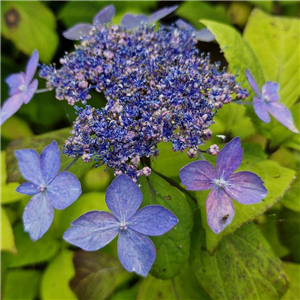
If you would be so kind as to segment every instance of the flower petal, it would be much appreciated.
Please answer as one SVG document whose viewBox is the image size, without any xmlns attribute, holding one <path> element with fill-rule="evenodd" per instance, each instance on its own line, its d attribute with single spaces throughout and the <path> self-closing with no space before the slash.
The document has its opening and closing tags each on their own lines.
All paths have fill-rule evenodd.
<svg viewBox="0 0 300 300">
<path fill-rule="evenodd" d="M 32 240 L 35 241 L 42 237 L 47 231 L 51 225 L 53 220 L 54 214 L 54 210 L 52 205 L 50 201 L 49 202 L 45 196 L 45 193 L 39 193 L 32 197 L 26 206 L 24 210 L 23 217 L 24 231 L 29 233 Z"/>
<path fill-rule="evenodd" d="M 170 211 L 162 206 L 158 205 L 150 205 L 144 207 L 135 213 L 130 220 L 128 220 L 130 228 L 142 234 L 153 236 L 158 236 L 163 234 L 173 228 L 178 222 L 177 217 Z"/>
<path fill-rule="evenodd" d="M 7 99 L 4 103 L 1 109 L 1 125 L 9 118 L 17 112 L 21 106 L 22 106 L 23 102 L 22 94 L 17 94 Z"/>
<path fill-rule="evenodd" d="M 197 40 L 206 42 L 210 42 L 215 40 L 215 36 L 213 35 L 209 29 L 206 28 L 195 32 L 195 36 Z"/>
<path fill-rule="evenodd" d="M 25 78 L 26 76 L 24 72 L 19 72 L 21 73 L 13 74 L 12 74 L 5 78 L 5 81 L 6 83 L 9 87 L 9 96 L 14 96 L 14 95 L 22 93 L 22 92 L 20 89 L 21 86 L 25 86 Z"/>
<path fill-rule="evenodd" d="M 33 97 L 37 89 L 38 85 L 38 80 L 36 79 L 35 78 L 29 86 L 28 86 L 27 90 L 23 95 L 22 100 L 23 98 L 23 103 L 27 104 Z"/>
<path fill-rule="evenodd" d="M 102 9 L 93 19 L 93 24 L 105 25 L 107 23 L 111 21 L 114 16 L 116 11 L 114 5 L 109 5 Z"/>
<path fill-rule="evenodd" d="M 118 240 L 118 251 L 119 259 L 121 263 L 126 270 L 130 272 L 135 272 L 140 275 L 146 277 L 148 274 L 155 260 L 156 256 L 156 252 L 155 247 L 153 243 L 150 238 L 133 230 L 129 229 L 120 232 Z"/>
<path fill-rule="evenodd" d="M 150 24 L 160 20 L 166 16 L 170 14 L 178 8 L 178 5 L 174 5 L 174 6 L 164 8 L 157 11 L 152 14 L 151 15 L 148 19 L 147 23 Z"/>
<path fill-rule="evenodd" d="M 229 196 L 223 189 L 218 188 L 214 188 L 209 194 L 206 200 L 206 206 L 207 220 L 208 224 L 212 231 L 216 234 L 224 230 L 225 227 L 230 224 L 233 218 L 235 213 L 231 198 Z"/>
<path fill-rule="evenodd" d="M 200 190 L 206 190 L 210 189 L 214 187 L 213 181 L 217 176 L 216 172 L 214 168 L 209 162 L 205 161 L 195 161 L 185 166 L 180 170 L 179 175 L 183 185 L 185 185 L 187 190 L 191 190 L 195 191 Z"/>
<path fill-rule="evenodd" d="M 72 227 L 65 231 L 63 237 L 66 241 L 83 249 L 87 251 L 94 251 L 99 249 L 103 247 L 109 243 L 115 238 L 119 231 L 118 228 L 118 220 L 111 214 L 107 212 L 103 211 L 91 211 L 81 216 L 71 223 Z"/>
<path fill-rule="evenodd" d="M 260 203 L 261 199 L 265 198 L 268 192 L 267 191 L 263 184 L 264 183 L 259 176 L 254 173 L 247 171 L 242 171 L 231 175 L 228 180 L 228 185 L 224 188 L 228 195 L 238 202 L 242 204 L 251 204 Z"/>
<path fill-rule="evenodd" d="M 253 100 L 253 107 L 256 114 L 259 118 L 261 120 L 266 123 L 269 123 L 270 121 L 270 117 L 267 109 L 267 105 L 262 101 L 262 99 L 254 97 Z"/>
<path fill-rule="evenodd" d="M 276 82 L 268 81 L 262 87 L 262 96 L 265 101 L 270 102 L 278 102 L 279 100 L 278 89 L 279 91 L 279 86 Z"/>
<path fill-rule="evenodd" d="M 180 29 L 182 28 L 190 31 L 194 31 L 195 30 L 194 27 L 193 27 L 189 24 L 181 19 L 178 19 L 175 23 L 178 28 Z"/>
<path fill-rule="evenodd" d="M 32 80 L 34 76 L 37 69 L 39 57 L 39 54 L 37 50 L 34 50 L 34 51 L 29 59 L 27 63 L 25 72 L 26 74 L 25 79 L 25 83 L 27 87 L 29 84 Z"/>
<path fill-rule="evenodd" d="M 57 144 L 55 140 L 52 143 L 44 148 L 40 156 L 40 161 L 41 171 L 44 179 L 47 184 L 49 184 L 59 172 L 60 168 L 61 161 L 60 152 Z"/>
<path fill-rule="evenodd" d="M 26 183 L 22 183 L 16 190 L 17 192 L 28 195 L 33 195 L 39 193 L 38 186 L 33 183 L 29 182 L 24 182 Z"/>
<path fill-rule="evenodd" d="M 239 137 L 233 138 L 230 142 L 225 145 L 218 155 L 217 159 L 216 164 L 217 173 L 219 178 L 227 179 L 240 165 L 242 160 L 243 154 L 243 150 L 241 147 L 241 142 Z"/>
<path fill-rule="evenodd" d="M 130 14 L 126 14 L 121 21 L 122 26 L 127 29 L 132 29 L 138 27 L 140 24 L 140 20 L 138 19 L 134 16 Z"/>
<path fill-rule="evenodd" d="M 107 206 L 114 215 L 121 221 L 125 221 L 129 220 L 139 207 L 141 205 L 143 196 L 141 191 L 128 175 L 121 174 L 112 181 L 111 185 L 107 189 L 105 199 Z"/>
<path fill-rule="evenodd" d="M 79 198 L 82 192 L 80 183 L 76 176 L 68 172 L 64 171 L 64 172 L 59 173 L 49 185 L 46 194 L 48 199 L 50 199 L 53 205 L 56 209 L 60 210 L 64 209 L 70 205 Z"/>
<path fill-rule="evenodd" d="M 62 34 L 66 39 L 73 40 L 79 40 L 81 37 L 86 36 L 88 35 L 90 30 L 91 24 L 84 23 L 80 23 L 70 28 L 62 33 Z"/>
<path fill-rule="evenodd" d="M 283 125 L 293 132 L 295 133 L 299 133 L 298 129 L 294 126 L 292 115 L 288 108 L 287 108 L 282 104 L 278 102 L 269 102 L 271 103 L 267 103 L 267 109 L 271 115 Z"/>
<path fill-rule="evenodd" d="M 257 85 L 257 84 L 251 74 L 249 70 L 246 69 L 246 74 L 247 80 L 249 83 L 251 87 L 255 93 L 260 99 L 261 95 L 261 94 Z"/>
<path fill-rule="evenodd" d="M 19 168 L 23 177 L 27 180 L 32 182 L 36 185 L 38 186 L 44 182 L 41 171 L 40 164 L 40 160 L 39 155 L 35 150 L 31 149 L 23 149 L 21 150 L 17 150 L 15 151 L 15 155 L 18 160 L 18 162 Z"/>
</svg>

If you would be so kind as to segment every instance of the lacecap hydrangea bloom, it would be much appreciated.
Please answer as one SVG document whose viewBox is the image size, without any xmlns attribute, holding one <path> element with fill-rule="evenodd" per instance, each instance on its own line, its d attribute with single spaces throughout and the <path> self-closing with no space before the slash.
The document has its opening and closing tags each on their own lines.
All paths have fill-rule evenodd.
<svg viewBox="0 0 300 300">
<path fill-rule="evenodd" d="M 105 199 L 107 206 L 113 214 L 103 211 L 91 211 L 86 213 L 71 223 L 71 227 L 64 233 L 63 238 L 70 243 L 75 245 L 87 251 L 94 251 L 103 247 L 109 243 L 119 234 L 118 243 L 118 255 L 121 263 L 126 270 L 130 272 L 135 272 L 143 276 L 147 276 L 156 258 L 156 252 L 154 244 L 147 235 L 154 236 L 158 236 L 163 234 L 173 228 L 179 222 L 174 214 L 162 206 L 158 205 L 152 205 L 146 206 L 139 210 L 138 209 L 142 202 L 142 195 L 141 191 L 129 176 L 122 174 L 115 178 L 111 184 L 107 189 Z"/>
<path fill-rule="evenodd" d="M 16 190 L 17 192 L 28 195 L 34 195 L 30 200 L 24 209 L 23 218 L 24 230 L 29 233 L 32 240 L 35 241 L 42 237 L 47 231 L 51 225 L 54 217 L 54 208 L 60 210 L 64 209 L 73 203 L 81 194 L 81 185 L 78 179 L 72 174 L 66 171 L 59 172 L 61 163 L 60 156 L 60 152 L 57 143 L 54 141 L 44 149 L 40 156 L 34 149 L 28 149 L 16 150 L 15 153 L 22 176 L 29 181 L 21 184 Z"/>
<path fill-rule="evenodd" d="M 91 26 L 89 33 L 83 36 L 80 43 L 72 53 L 68 54 L 60 60 L 61 68 L 43 65 L 39 73 L 41 77 L 47 79 L 47 88 L 55 90 L 57 99 L 67 101 L 71 106 L 79 102 L 87 106 L 80 108 L 76 107 L 78 117 L 73 124 L 72 136 L 68 138 L 63 149 L 64 154 L 73 157 L 81 156 L 85 163 L 94 160 L 115 170 L 115 175 L 126 174 L 136 181 L 138 176 L 150 174 L 150 169 L 138 169 L 141 157 L 149 157 L 153 158 L 158 156 L 157 144 L 161 142 L 171 142 L 174 151 L 183 151 L 187 149 L 191 153 L 196 153 L 199 145 L 204 145 L 212 133 L 209 127 L 214 123 L 213 117 L 223 105 L 231 102 L 232 98 L 243 99 L 249 94 L 235 82 L 236 77 L 219 69 L 220 63 L 211 63 L 209 55 L 199 54 L 196 47 L 197 39 L 197 31 L 174 25 L 161 27 L 157 30 L 147 23 L 143 23 L 133 30 L 107 23 L 104 27 L 102 23 Z M 86 105 L 92 89 L 103 94 L 107 102 L 104 108 L 96 108 Z"/>
<path fill-rule="evenodd" d="M 267 196 L 267 191 L 263 184 L 263 182 L 259 176 L 249 171 L 244 171 L 233 173 L 241 164 L 243 155 L 243 150 L 241 147 L 240 137 L 236 137 L 232 141 L 225 145 L 218 155 L 216 163 L 216 169 L 207 161 L 196 161 L 187 165 L 180 170 L 180 178 L 183 185 L 185 185 L 187 190 L 195 191 L 212 189 L 206 200 L 206 211 L 208 224 L 212 231 L 217 234 L 222 231 L 225 227 L 231 223 L 235 213 L 233 204 L 231 198 L 242 204 L 253 204 L 258 203 Z"/>
</svg>

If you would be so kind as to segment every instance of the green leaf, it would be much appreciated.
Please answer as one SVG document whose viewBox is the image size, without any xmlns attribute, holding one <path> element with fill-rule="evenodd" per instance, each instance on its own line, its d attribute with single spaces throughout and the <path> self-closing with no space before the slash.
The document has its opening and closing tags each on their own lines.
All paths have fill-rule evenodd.
<svg viewBox="0 0 300 300">
<path fill-rule="evenodd" d="M 226 12 L 225 5 L 221 4 L 213 5 L 209 3 L 202 1 L 184 1 L 175 12 L 180 17 L 185 19 L 191 23 L 195 28 L 200 29 L 204 27 L 199 23 L 199 19 L 203 18 L 217 21 L 225 23 L 229 23 L 230 22 Z"/>
<path fill-rule="evenodd" d="M 296 212 L 300 213 L 300 204 L 299 200 L 300 190 L 300 172 L 298 172 L 297 175 L 297 179 L 292 183 L 291 187 L 280 201 L 281 204 L 287 208 Z"/>
<path fill-rule="evenodd" d="M 3 289 L 3 300 L 10 300 L 14 299 L 31 300 L 36 299 L 38 295 L 39 285 L 41 274 L 41 272 L 36 270 L 10 270 L 7 274 L 5 279 L 5 283 Z"/>
<path fill-rule="evenodd" d="M 197 280 L 192 271 L 188 263 L 187 263 L 179 274 L 175 278 L 168 280 L 157 279 L 150 275 L 142 281 L 138 293 L 136 300 L 142 300 L 146 299 L 149 300 L 182 299 L 208 300 L 210 299 Z"/>
<path fill-rule="evenodd" d="M 258 7 L 266 11 L 267 12 L 271 12 L 272 10 L 273 5 L 273 1 L 257 1 L 253 0 L 255 1 L 247 1 L 250 3 L 257 7 Z M 279 0 L 278 2 L 280 2 Z"/>
<path fill-rule="evenodd" d="M 75 274 L 75 270 L 73 264 L 73 252 L 68 250 L 63 250 L 47 267 L 43 275 L 41 283 L 41 299 L 78 299 L 74 293 L 71 289 L 69 285 L 69 281 L 73 278 Z"/>
<path fill-rule="evenodd" d="M 15 241 L 18 252 L 17 254 L 6 253 L 2 253 L 2 258 L 5 262 L 7 267 L 16 267 L 30 265 L 50 260 L 57 252 L 59 247 L 59 243 L 50 235 L 50 232 L 47 232 L 42 238 L 35 242 L 32 242 L 29 237 L 28 233 L 24 232 L 22 224 L 19 224 L 14 227 L 14 231 Z"/>
<path fill-rule="evenodd" d="M 138 289 L 140 284 L 138 283 L 133 286 L 129 288 L 122 290 L 119 291 L 113 294 L 109 299 L 110 300 L 121 300 L 119 299 L 126 300 L 136 300 L 137 298 Z"/>
<path fill-rule="evenodd" d="M 74 264 L 76 273 L 75 277 L 70 284 L 72 289 L 80 300 L 84 300 L 95 299 L 99 300 L 106 299 L 111 295 L 118 286 L 132 277 L 132 275 L 125 270 L 123 268 L 117 259 L 113 257 L 100 252 L 94 252 L 76 251 L 74 254 Z"/>
<path fill-rule="evenodd" d="M 10 140 L 14 139 L 18 139 L 28 137 L 33 135 L 33 132 L 25 121 L 15 116 L 13 116 L 7 120 L 1 127 L 1 132 L 2 138 L 5 138 Z"/>
<path fill-rule="evenodd" d="M 70 133 L 71 128 L 66 128 L 33 137 L 12 141 L 7 148 L 7 159 L 6 157 L 7 166 L 8 182 L 22 181 L 23 180 L 18 167 L 17 160 L 14 155 L 14 150 L 25 149 L 23 148 L 34 149 L 41 154 L 42 150 L 54 140 L 57 142 L 61 151 L 62 146 L 69 135 L 70 137 Z M 80 159 L 67 171 L 69 171 L 79 178 L 84 175 L 87 170 L 91 169 L 92 164 L 83 163 Z M 75 159 L 66 156 L 61 153 L 61 170 L 63 170 Z"/>
<path fill-rule="evenodd" d="M 141 189 L 143 193 L 143 206 L 154 204 L 162 205 L 174 213 L 179 220 L 179 223 L 173 228 L 162 236 L 152 237 L 151 238 L 155 244 L 157 256 L 150 273 L 157 278 L 164 279 L 168 279 L 172 278 L 178 274 L 188 259 L 189 255 L 190 235 L 193 224 L 192 215 L 192 211 L 184 195 L 176 188 L 172 186 L 160 176 L 153 172 L 149 177 L 142 176 L 139 180 L 142 186 Z"/>
<path fill-rule="evenodd" d="M 55 17 L 50 9 L 42 3 L 38 1 L 10 1 L 1 3 L 1 34 L 6 38 L 12 41 L 17 48 L 29 56 L 31 55 L 34 49 L 38 49 L 40 56 L 40 60 L 44 62 L 50 62 L 56 50 L 58 43 L 58 37 L 55 30 L 56 24 Z M 10 21 L 10 24 L 7 19 L 15 20 L 14 22 Z"/>
<path fill-rule="evenodd" d="M 275 256 L 270 247 L 253 223 L 248 224 L 237 230 L 233 234 L 229 235 L 224 239 L 212 257 L 205 248 L 205 233 L 201 226 L 200 216 L 197 212 L 195 215 L 195 224 L 192 237 L 191 254 L 191 258 L 192 266 L 196 276 L 200 283 L 212 299 L 233 300 L 231 299 L 272 300 L 277 299 L 286 291 L 288 282 L 286 274 L 282 268 L 280 260 Z"/>
<path fill-rule="evenodd" d="M 208 227 L 205 206 L 205 200 L 208 194 L 208 191 L 200 192 L 197 193 L 198 197 L 198 204 L 200 208 L 202 217 L 203 225 L 206 231 L 206 238 L 207 248 L 210 253 L 213 253 L 222 239 L 233 232 L 242 225 L 251 221 L 263 213 L 279 200 L 283 196 L 290 186 L 295 176 L 295 171 L 282 167 L 275 162 L 268 160 L 261 161 L 251 164 L 243 164 L 237 171 L 249 171 L 254 173 L 261 177 L 268 192 L 268 194 L 266 198 L 258 204 L 248 205 L 244 205 L 234 201 L 233 202 L 235 210 L 235 215 L 232 223 L 225 228 L 222 232 L 217 235 Z"/>
<path fill-rule="evenodd" d="M 3 207 L 1 207 L 1 251 L 8 251 L 13 253 L 17 253 L 17 250 L 15 244 L 14 238 L 14 234 L 12 229 L 10 221 Z"/>
<path fill-rule="evenodd" d="M 103 165 L 96 168 L 94 168 L 88 171 L 84 176 L 81 181 L 82 183 L 82 187 L 83 191 L 105 191 L 109 184 L 113 178 L 112 172 L 110 172 L 110 169 L 106 170 L 106 167 L 107 166 Z"/>
<path fill-rule="evenodd" d="M 289 284 L 289 288 L 287 291 L 281 299 L 282 300 L 297 300 L 299 299 L 300 291 L 300 284 L 299 286 L 300 278 L 300 265 L 298 264 L 287 262 L 283 262 L 283 266 L 285 270 L 291 279 L 290 286 Z"/>
</svg>

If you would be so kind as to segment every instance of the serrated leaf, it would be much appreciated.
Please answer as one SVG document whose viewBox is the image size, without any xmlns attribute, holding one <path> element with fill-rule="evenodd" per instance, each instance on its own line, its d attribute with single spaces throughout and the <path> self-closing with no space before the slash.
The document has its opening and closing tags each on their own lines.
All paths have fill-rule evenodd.
<svg viewBox="0 0 300 300">
<path fill-rule="evenodd" d="M 242 225 L 251 221 L 262 214 L 280 199 L 289 188 L 295 177 L 295 171 L 282 167 L 275 162 L 269 160 L 261 161 L 251 164 L 243 164 L 237 171 L 249 171 L 254 173 L 261 177 L 268 192 L 268 194 L 266 198 L 258 204 L 246 205 L 241 204 L 233 200 L 235 211 L 235 215 L 231 224 L 226 227 L 223 231 L 216 235 L 208 226 L 205 207 L 205 201 L 209 191 L 199 192 L 197 193 L 198 197 L 197 198 L 201 212 L 203 225 L 206 231 L 206 238 L 207 248 L 210 253 L 213 253 L 222 239 L 226 236 L 233 233 L 238 228 Z"/>
<path fill-rule="evenodd" d="M 292 184 L 290 188 L 284 196 L 280 201 L 281 204 L 287 208 L 296 212 L 300 213 L 300 203 L 299 199 L 300 191 L 300 172 L 297 173 L 297 178 Z"/>
<path fill-rule="evenodd" d="M 99 299 L 97 300 L 107 299 L 114 291 L 118 286 L 132 277 L 132 275 L 125 270 L 117 259 L 101 252 L 95 252 L 75 251 L 74 256 L 75 278 L 71 281 L 70 286 L 80 300 Z"/>
<path fill-rule="evenodd" d="M 180 191 L 154 172 L 153 173 L 148 177 L 143 176 L 139 180 L 142 186 L 141 189 L 143 193 L 143 206 L 155 204 L 161 205 L 173 212 L 179 220 L 178 224 L 164 235 L 151 238 L 155 244 L 157 256 L 150 273 L 157 278 L 164 279 L 169 279 L 175 277 L 180 271 L 189 258 L 190 234 L 193 226 L 192 211 L 184 195 Z"/>
<path fill-rule="evenodd" d="M 300 265 L 298 264 L 287 262 L 283 262 L 283 266 L 285 270 L 289 276 L 291 280 L 289 287 L 287 291 L 281 299 L 282 300 L 298 300 L 300 295 L 300 284 L 299 286 L 300 278 Z"/>
<path fill-rule="evenodd" d="M 1 251 L 8 251 L 13 253 L 17 253 L 17 250 L 15 245 L 14 234 L 11 225 L 10 221 L 3 207 L 1 207 Z"/>
<path fill-rule="evenodd" d="M 68 250 L 62 250 L 55 258 L 47 267 L 43 274 L 41 282 L 41 299 L 78 299 L 74 293 L 71 289 L 69 285 L 69 281 L 73 278 L 75 274 L 75 270 L 73 264 L 73 252 Z"/>
<path fill-rule="evenodd" d="M 39 1 L 10 1 L 1 3 L 1 34 L 8 39 L 12 40 L 17 48 L 29 56 L 36 48 L 39 52 L 40 56 L 40 60 L 47 63 L 50 62 L 56 50 L 58 43 L 58 37 L 55 30 L 56 24 L 55 18 L 52 12 L 49 8 Z M 14 22 L 6 20 L 10 17 Z"/>
<path fill-rule="evenodd" d="M 71 128 L 66 128 L 40 135 L 28 138 L 13 141 L 9 145 L 6 152 L 7 172 L 8 177 L 7 180 L 9 182 L 21 181 L 23 180 L 20 172 L 18 168 L 17 160 L 14 155 L 14 150 L 25 149 L 35 149 L 40 154 L 42 150 L 54 140 L 57 142 L 60 150 L 66 139 L 70 136 L 70 132 Z M 92 164 L 84 163 L 79 159 L 68 171 L 69 171 L 79 178 L 87 172 L 92 166 Z M 74 159 L 66 156 L 61 153 L 61 171 L 65 169 Z"/>
<path fill-rule="evenodd" d="M 22 299 L 31 300 L 35 299 L 38 295 L 39 284 L 41 275 L 41 272 L 36 270 L 10 270 L 7 274 L 5 279 L 5 283 L 3 287 L 3 300 Z"/>
</svg>

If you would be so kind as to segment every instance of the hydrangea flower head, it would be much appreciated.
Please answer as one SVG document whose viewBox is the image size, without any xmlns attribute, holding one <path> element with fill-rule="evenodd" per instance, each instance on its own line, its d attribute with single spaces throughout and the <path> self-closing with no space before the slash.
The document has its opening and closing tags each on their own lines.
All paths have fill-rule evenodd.
<svg viewBox="0 0 300 300">
<path fill-rule="evenodd" d="M 59 174 L 60 164 L 60 152 L 57 143 L 54 141 L 44 149 L 40 156 L 34 149 L 28 149 L 16 150 L 15 153 L 22 176 L 29 181 L 21 184 L 16 190 L 17 192 L 28 195 L 34 195 L 26 206 L 23 215 L 23 222 L 25 231 L 28 232 L 32 240 L 36 241 L 44 235 L 51 225 L 54 217 L 54 208 L 61 210 L 72 204 L 81 194 L 81 185 L 77 178 L 71 173 L 64 171 Z"/>
<path fill-rule="evenodd" d="M 109 243 L 119 234 L 118 243 L 118 253 L 120 261 L 124 268 L 130 272 L 135 272 L 143 276 L 147 276 L 155 260 L 156 254 L 155 246 L 151 240 L 147 235 L 154 236 L 158 236 L 163 234 L 175 226 L 179 222 L 174 214 L 162 206 L 156 205 L 152 205 L 146 206 L 139 210 L 138 209 L 142 202 L 142 194 L 140 190 L 129 176 L 122 174 L 115 178 L 107 190 L 105 199 L 107 206 L 113 214 L 103 211 L 91 211 L 81 216 L 71 223 L 71 227 L 64 234 L 63 238 L 70 243 L 88 251 L 94 251 L 103 247 Z"/>
<path fill-rule="evenodd" d="M 249 83 L 255 93 L 257 97 L 253 97 L 253 104 L 254 110 L 256 114 L 263 122 L 268 123 L 270 122 L 270 118 L 269 113 L 278 121 L 283 125 L 290 130 L 295 133 L 299 133 L 298 129 L 295 127 L 291 113 L 288 108 L 286 108 L 283 104 L 279 102 L 279 97 L 278 93 L 279 87 L 277 83 L 270 81 L 266 82 L 262 87 L 262 92 L 260 92 L 256 82 L 249 71 L 250 70 L 246 70 L 246 76 Z"/>
<path fill-rule="evenodd" d="M 81 23 L 75 25 L 67 30 L 67 31 L 63 32 L 63 36 L 67 39 L 72 40 L 80 40 L 84 35 L 88 35 L 90 30 L 93 25 L 101 26 L 105 26 L 105 24 L 111 21 L 115 14 L 115 7 L 112 5 L 108 5 L 110 6 L 107 6 L 97 13 L 93 19 L 93 24 Z"/>
<path fill-rule="evenodd" d="M 5 80 L 9 87 L 9 97 L 4 103 L 1 109 L 1 125 L 16 112 L 17 112 L 23 103 L 27 104 L 32 98 L 37 89 L 38 85 L 38 80 L 36 79 L 32 80 L 36 71 L 38 64 L 39 54 L 37 50 L 34 50 L 33 54 L 32 54 L 27 63 L 25 73 L 23 72 L 18 73 L 9 75 Z"/>
<path fill-rule="evenodd" d="M 267 195 L 267 191 L 263 184 L 261 178 L 252 172 L 244 171 L 233 173 L 241 164 L 243 153 L 241 146 L 240 138 L 236 137 L 232 141 L 225 145 L 218 155 L 216 163 L 216 170 L 208 161 L 196 161 L 189 164 L 182 168 L 179 175 L 183 185 L 189 190 L 195 191 L 212 189 L 206 200 L 206 204 L 207 222 L 212 231 L 217 234 L 222 231 L 225 227 L 231 223 L 235 213 L 233 204 L 231 198 L 242 204 L 253 204 L 258 203 Z"/>
</svg>

